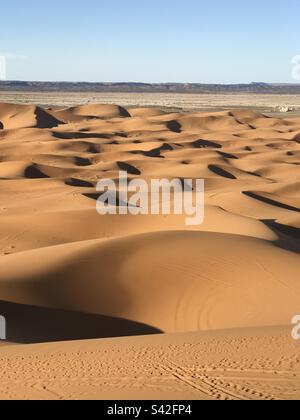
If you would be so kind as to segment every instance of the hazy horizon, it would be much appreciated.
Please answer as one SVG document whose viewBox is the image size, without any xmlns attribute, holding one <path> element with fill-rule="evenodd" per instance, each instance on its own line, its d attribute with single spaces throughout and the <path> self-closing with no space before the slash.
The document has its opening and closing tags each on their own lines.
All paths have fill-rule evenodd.
<svg viewBox="0 0 300 420">
<path fill-rule="evenodd" d="M 110 84 L 114 85 L 121 84 L 130 84 L 143 85 L 143 84 L 150 85 L 176 85 L 174 84 L 183 85 L 208 85 L 206 86 L 215 85 L 223 86 L 246 85 L 250 85 L 261 84 L 277 86 L 292 85 L 299 86 L 300 82 L 290 81 L 292 82 L 270 82 L 260 81 L 244 82 L 222 83 L 210 82 L 212 83 L 198 82 L 184 82 L 172 81 L 156 82 L 134 81 L 121 80 L 113 82 L 114 81 L 98 81 L 76 80 L 72 81 L 68 80 L 58 80 L 54 81 L 50 80 L 35 80 L 9 79 L 4 80 L 0 80 L 0 83 L 41 83 L 57 84 L 61 83 L 70 84 Z"/>
</svg>

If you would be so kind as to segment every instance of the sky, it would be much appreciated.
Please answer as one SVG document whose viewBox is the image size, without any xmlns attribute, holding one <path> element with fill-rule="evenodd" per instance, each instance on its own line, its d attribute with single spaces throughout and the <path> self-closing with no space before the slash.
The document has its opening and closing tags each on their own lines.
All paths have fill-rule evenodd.
<svg viewBox="0 0 300 420">
<path fill-rule="evenodd" d="M 247 3 L 240 0 L 126 0 L 52 0 L 48 3 L 37 0 L 11 0 L 2 2 L 0 28 L 0 55 L 5 56 L 7 65 L 6 77 L 10 80 L 59 81 L 124 82 L 238 83 L 261 82 L 295 82 L 292 76 L 292 58 L 300 55 L 299 17 L 300 13 L 300 0 L 253 0 Z"/>
</svg>

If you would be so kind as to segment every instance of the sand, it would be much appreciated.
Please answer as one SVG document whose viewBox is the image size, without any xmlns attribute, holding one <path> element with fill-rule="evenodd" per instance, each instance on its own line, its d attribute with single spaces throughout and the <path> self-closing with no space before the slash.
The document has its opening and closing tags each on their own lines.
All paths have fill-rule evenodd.
<svg viewBox="0 0 300 420">
<path fill-rule="evenodd" d="M 291 341 L 288 328 L 262 328 L 258 329 L 219 331 L 207 333 L 176 334 L 135 338 L 94 340 L 22 346 L 1 348 L 0 399 L 47 399 L 54 400 L 69 399 L 121 399 L 136 400 L 140 399 L 227 400 L 298 400 L 300 392 L 299 343 Z"/>
<path fill-rule="evenodd" d="M 274 112 L 278 113 L 278 108 L 283 107 L 290 107 L 297 110 L 296 112 L 292 111 L 287 115 L 300 115 L 300 94 L 253 93 L 249 92 L 221 93 L 200 93 L 196 94 L 190 93 L 149 93 L 145 92 L 141 93 L 132 92 L 128 93 L 110 92 L 71 92 L 58 90 L 58 91 L 29 92 L 13 91 L 0 91 L 0 102 L 39 105 L 46 107 L 70 107 L 89 103 L 114 104 L 118 104 L 126 108 L 145 108 L 149 107 L 153 108 L 178 109 L 186 111 L 202 111 L 206 110 L 211 111 L 241 108 L 256 108 L 263 112 Z"/>
<path fill-rule="evenodd" d="M 150 398 L 193 399 L 296 399 L 300 398 L 299 375 L 299 343 L 291 338 L 291 318 L 300 312 L 300 232 L 300 118 L 271 118 L 252 110 L 239 109 L 210 113 L 169 113 L 151 108 L 126 109 L 120 106 L 93 104 L 55 110 L 32 105 L 0 104 L 0 314 L 7 318 L 7 342 L 1 343 L 0 359 L 3 365 L 0 384 L 0 399 Z M 205 178 L 205 220 L 201 226 L 185 226 L 185 216 L 98 215 L 96 211 L 96 182 L 103 178 L 117 179 L 120 168 L 128 167 L 130 178 Z"/>
</svg>

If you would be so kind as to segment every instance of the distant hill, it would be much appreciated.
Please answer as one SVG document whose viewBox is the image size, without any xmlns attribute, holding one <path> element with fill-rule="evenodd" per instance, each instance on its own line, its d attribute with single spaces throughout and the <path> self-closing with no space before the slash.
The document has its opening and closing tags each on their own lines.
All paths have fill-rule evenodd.
<svg viewBox="0 0 300 420">
<path fill-rule="evenodd" d="M 49 91 L 80 92 L 119 92 L 129 93 L 133 92 L 142 93 L 148 92 L 149 93 L 226 93 L 249 92 L 253 93 L 286 94 L 300 94 L 300 84 L 269 84 L 260 82 L 256 82 L 249 84 L 232 84 L 228 85 L 216 84 L 203 84 L 191 83 L 187 84 L 175 83 L 156 84 L 138 83 L 107 83 L 67 82 L 36 82 L 14 81 L 0 81 L 0 91 L 19 91 L 24 92 L 28 91 L 33 92 Z"/>
</svg>

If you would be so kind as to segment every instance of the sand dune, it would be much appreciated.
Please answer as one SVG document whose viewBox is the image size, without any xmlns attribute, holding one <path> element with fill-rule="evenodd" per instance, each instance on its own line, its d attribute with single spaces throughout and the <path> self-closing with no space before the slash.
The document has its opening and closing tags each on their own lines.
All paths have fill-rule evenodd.
<svg viewBox="0 0 300 420">
<path fill-rule="evenodd" d="M 86 119 L 88 120 L 98 118 L 104 119 L 106 118 L 131 117 L 127 110 L 119 106 L 113 105 L 100 105 L 94 104 L 92 105 L 83 105 L 75 107 L 70 108 L 52 113 L 55 117 L 58 116 L 66 123 L 75 122 L 81 122 Z"/>
<path fill-rule="evenodd" d="M 11 129 L 31 127 L 44 128 L 52 128 L 63 123 L 52 116 L 43 109 L 39 107 L 33 106 L 29 106 L 6 104 L 0 104 L 0 117 L 1 125 L 2 129 Z"/>
<path fill-rule="evenodd" d="M 63 389 L 44 378 L 53 370 L 60 375 L 55 364 L 37 375 L 35 387 L 30 380 L 22 384 L 22 377 L 27 377 L 29 367 L 59 353 L 67 360 L 72 354 L 82 355 L 84 348 L 88 363 L 101 363 L 101 348 L 119 348 L 127 371 L 133 349 L 139 349 L 135 361 L 152 345 L 149 366 L 156 372 L 159 353 L 167 354 L 157 369 L 166 376 L 166 387 L 159 381 L 149 382 L 149 371 L 140 375 L 139 397 L 204 398 L 246 398 L 263 399 L 297 397 L 299 361 L 296 357 L 295 343 L 287 338 L 291 317 L 300 312 L 300 193 L 300 118 L 285 119 L 271 118 L 250 110 L 235 110 L 210 113 L 170 113 L 148 108 L 126 109 L 116 105 L 86 105 L 60 109 L 44 109 L 31 105 L 0 104 L 0 314 L 6 315 L 8 322 L 8 342 L 19 344 L 58 341 L 62 343 L 23 347 L 1 346 L 1 359 L 18 385 L 14 392 L 7 381 L 1 382 L 0 397 L 23 398 L 133 397 L 131 386 L 120 388 L 114 393 L 100 381 L 105 372 L 96 370 L 84 375 L 75 361 L 75 378 L 86 376 L 86 386 L 72 388 L 65 380 Z M 203 225 L 192 227 L 185 226 L 184 216 L 121 216 L 99 216 L 96 211 L 97 181 L 103 178 L 116 179 L 120 170 L 127 171 L 131 179 L 178 178 L 205 178 L 205 219 Z M 18 359 L 18 352 L 25 352 L 26 363 L 18 375 L 11 360 Z M 105 361 L 112 383 L 116 381 L 113 355 Z M 117 337 L 161 333 L 161 337 L 122 340 Z M 71 344 L 67 340 L 101 339 L 116 336 L 114 341 L 85 341 Z M 294 363 L 283 367 L 285 350 Z M 258 357 L 244 343 L 256 348 Z M 214 345 L 215 356 L 208 351 Z M 189 357 L 185 346 L 193 350 Z"/>
<path fill-rule="evenodd" d="M 211 233 L 162 232 L 121 239 L 82 242 L 20 253 L 6 257 L 2 264 L 0 279 L 0 292 L 2 300 L 48 307 L 129 319 L 152 326 L 166 332 L 179 332 L 200 330 L 288 324 L 298 309 L 300 294 L 299 276 L 300 262 L 298 255 L 280 249 L 265 241 L 237 236 Z"/>
</svg>

